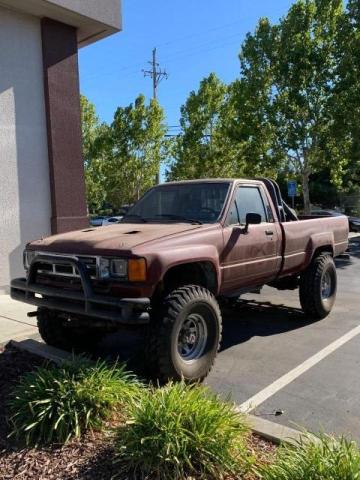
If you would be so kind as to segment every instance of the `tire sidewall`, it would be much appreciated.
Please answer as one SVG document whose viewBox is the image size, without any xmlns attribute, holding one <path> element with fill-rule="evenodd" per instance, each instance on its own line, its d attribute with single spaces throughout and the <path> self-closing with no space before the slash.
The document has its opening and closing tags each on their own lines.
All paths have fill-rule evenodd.
<svg viewBox="0 0 360 480">
<path fill-rule="evenodd" d="M 335 265 L 333 260 L 329 255 L 327 258 L 327 262 L 319 269 L 317 281 L 317 293 L 316 291 L 317 299 L 317 306 L 320 314 L 325 316 L 330 313 L 332 309 L 335 302 L 337 289 L 337 274 Z M 331 280 L 331 292 L 329 297 L 325 299 L 322 298 L 322 290 L 321 292 L 322 285 L 322 281 L 324 277 L 328 272 Z"/>
<path fill-rule="evenodd" d="M 220 339 L 220 330 L 221 330 L 218 311 L 211 301 L 198 297 L 200 298 L 190 300 L 181 310 L 177 315 L 169 336 L 168 353 L 174 369 L 178 377 L 182 377 L 187 380 L 193 380 L 200 379 L 206 376 L 216 356 Z M 197 359 L 186 361 L 182 358 L 178 351 L 178 340 L 179 334 L 184 322 L 191 313 L 201 313 L 206 323 L 208 338 L 202 355 Z"/>
</svg>

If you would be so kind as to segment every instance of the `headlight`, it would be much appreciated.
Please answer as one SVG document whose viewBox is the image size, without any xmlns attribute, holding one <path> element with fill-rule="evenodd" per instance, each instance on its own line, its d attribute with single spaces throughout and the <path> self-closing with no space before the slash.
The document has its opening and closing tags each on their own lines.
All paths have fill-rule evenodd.
<svg viewBox="0 0 360 480">
<path fill-rule="evenodd" d="M 112 277 L 121 278 L 127 278 L 128 267 L 128 263 L 127 260 L 123 259 L 112 259 L 111 262 L 111 275 Z"/>
<path fill-rule="evenodd" d="M 99 263 L 99 275 L 102 280 L 105 280 L 109 278 L 110 276 L 110 259 L 105 258 L 101 257 Z"/>
<path fill-rule="evenodd" d="M 133 282 L 141 282 L 146 280 L 146 261 L 142 258 L 132 258 L 128 259 L 114 258 L 109 259 L 102 256 L 99 260 L 99 276 L 101 280 L 108 280 L 112 278 L 115 279 Z"/>
<path fill-rule="evenodd" d="M 31 263 L 37 254 L 37 252 L 32 250 L 25 250 L 23 253 L 23 263 L 25 270 L 28 270 L 30 266 Z"/>
</svg>

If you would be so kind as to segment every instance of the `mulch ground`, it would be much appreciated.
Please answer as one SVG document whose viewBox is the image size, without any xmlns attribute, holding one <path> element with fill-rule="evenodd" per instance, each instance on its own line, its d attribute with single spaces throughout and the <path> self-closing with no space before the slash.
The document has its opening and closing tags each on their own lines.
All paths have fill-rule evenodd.
<svg viewBox="0 0 360 480">
<path fill-rule="evenodd" d="M 32 370 L 43 363 L 42 359 L 36 356 L 10 348 L 0 349 L 0 480 L 110 480 L 117 472 L 116 465 L 113 464 L 113 451 L 110 434 L 98 433 L 88 434 L 78 441 L 74 441 L 65 446 L 34 449 L 20 449 L 12 440 L 8 438 L 9 428 L 7 421 L 8 415 L 7 405 L 9 394 L 24 373 Z M 260 461 L 267 462 L 272 459 L 276 446 L 254 435 L 251 438 L 250 447 L 258 453 Z"/>
</svg>

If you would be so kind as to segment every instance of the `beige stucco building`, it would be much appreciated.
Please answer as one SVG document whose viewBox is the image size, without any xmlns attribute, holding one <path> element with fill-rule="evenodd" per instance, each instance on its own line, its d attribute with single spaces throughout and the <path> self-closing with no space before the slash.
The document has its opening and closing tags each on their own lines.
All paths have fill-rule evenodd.
<svg viewBox="0 0 360 480">
<path fill-rule="evenodd" d="M 121 9 L 119 0 L 0 0 L 0 294 L 8 291 L 9 279 L 22 274 L 22 251 L 27 241 L 54 233 L 79 228 L 87 224 L 81 144 L 78 66 L 77 58 L 78 48 L 83 47 L 121 30 Z"/>
</svg>

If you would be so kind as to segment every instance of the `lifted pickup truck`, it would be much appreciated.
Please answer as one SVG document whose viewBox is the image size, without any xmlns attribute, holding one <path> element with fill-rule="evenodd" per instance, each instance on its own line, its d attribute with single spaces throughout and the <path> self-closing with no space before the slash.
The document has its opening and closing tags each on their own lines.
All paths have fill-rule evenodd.
<svg viewBox="0 0 360 480">
<path fill-rule="evenodd" d="M 307 319 L 321 319 L 328 315 L 335 301 L 337 280 L 334 258 L 345 251 L 348 245 L 348 222 L 346 217 L 298 217 L 283 201 L 277 184 L 270 179 L 213 179 L 168 183 L 153 187 L 136 203 L 119 224 L 56 235 L 29 243 L 24 253 L 24 266 L 27 272 L 26 278 L 14 279 L 11 284 L 12 298 L 38 306 L 37 311 L 29 313 L 37 316 L 40 334 L 47 344 L 66 349 L 89 348 L 106 333 L 131 325 L 145 330 L 147 363 L 155 376 L 163 381 L 174 379 L 201 380 L 208 374 L 214 362 L 221 340 L 222 322 L 218 299 L 236 297 L 267 284 L 280 289 L 299 289 L 301 306 Z"/>
</svg>

